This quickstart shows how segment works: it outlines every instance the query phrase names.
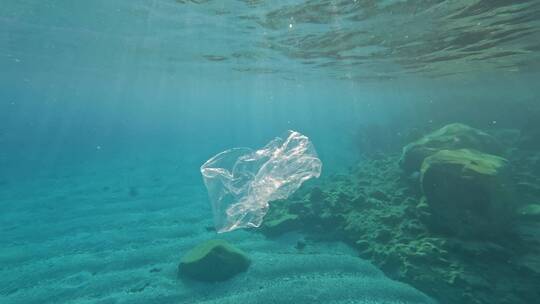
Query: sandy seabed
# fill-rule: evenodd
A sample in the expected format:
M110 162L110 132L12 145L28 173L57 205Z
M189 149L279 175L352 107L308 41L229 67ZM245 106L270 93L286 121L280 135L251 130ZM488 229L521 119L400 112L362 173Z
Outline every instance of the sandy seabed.
M0 245L0 296L3 304L67 303L297 303L434 303L430 299L410 286L390 280L368 262L357 257L354 251L340 243L310 243L302 251L294 247L302 235L291 233L276 239L268 239L255 230L241 230L219 235L210 229L213 225L206 192L197 171L189 166L175 166L166 161L144 164L126 161L120 161L103 165L88 164L22 180L8 180L0 185ZM252 258L252 264L248 271L226 282L209 284L182 280L177 277L177 266L182 254L200 242L217 237L226 239L246 252Z

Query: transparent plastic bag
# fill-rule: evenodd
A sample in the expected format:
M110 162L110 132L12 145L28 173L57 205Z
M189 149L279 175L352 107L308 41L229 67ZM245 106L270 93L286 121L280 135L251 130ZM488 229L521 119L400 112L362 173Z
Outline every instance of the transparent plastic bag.
M313 177L320 177L322 164L309 138L295 131L289 131L287 139L276 138L267 144L264 148L254 151L248 148L234 148L220 153L210 159L202 165L201 172L211 200L216 230L220 233L240 228L259 227L269 207L269 202L280 199L285 199L299 188L303 182Z

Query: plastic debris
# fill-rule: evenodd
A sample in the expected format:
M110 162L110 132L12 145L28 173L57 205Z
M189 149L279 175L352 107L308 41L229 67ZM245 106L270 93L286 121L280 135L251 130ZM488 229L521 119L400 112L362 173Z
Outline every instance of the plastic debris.
M319 177L321 173L322 163L308 137L294 131L289 131L287 139L276 138L270 142L263 148L255 151L249 148L233 148L220 153L210 159L202 165L201 171L212 205L216 231L220 233L234 230L240 228L259 227L269 207L269 202L285 199L299 188L303 182L313 177Z

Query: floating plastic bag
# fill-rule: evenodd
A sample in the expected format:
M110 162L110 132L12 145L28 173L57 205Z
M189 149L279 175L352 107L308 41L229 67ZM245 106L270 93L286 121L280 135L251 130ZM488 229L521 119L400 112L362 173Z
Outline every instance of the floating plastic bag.
M319 177L321 172L322 164L309 138L295 131L289 131L287 139L276 138L270 142L263 148L257 151L247 148L234 148L220 153L210 159L202 165L201 171L212 205L216 230L220 233L240 228L253 227L260 227L269 206L269 202L280 199L285 199L299 188L303 182L313 177Z

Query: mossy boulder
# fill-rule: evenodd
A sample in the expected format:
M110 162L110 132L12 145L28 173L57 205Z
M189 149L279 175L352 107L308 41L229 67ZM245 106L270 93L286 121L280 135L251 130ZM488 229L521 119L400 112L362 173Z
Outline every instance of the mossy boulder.
M422 190L429 215L422 218L432 227L444 232L467 238L497 236L508 231L508 225L512 217L513 208L508 198L509 190L507 177L508 163L506 159L493 155L467 149L442 150L426 158L421 166L421 182Z
M441 150L470 149L492 154L499 154L501 151L501 146L497 139L490 135L482 131L460 123L454 123L445 126L423 137L418 140L407 145L403 148L402 155L399 163L401 168L408 174L420 170L421 165L425 158L436 153Z
M200 281L213 282L226 280L238 274L247 270L250 264L250 260L244 252L236 248L224 240L214 239L203 243L195 247L186 253L182 258L180 262L178 271L180 277L186 277Z

